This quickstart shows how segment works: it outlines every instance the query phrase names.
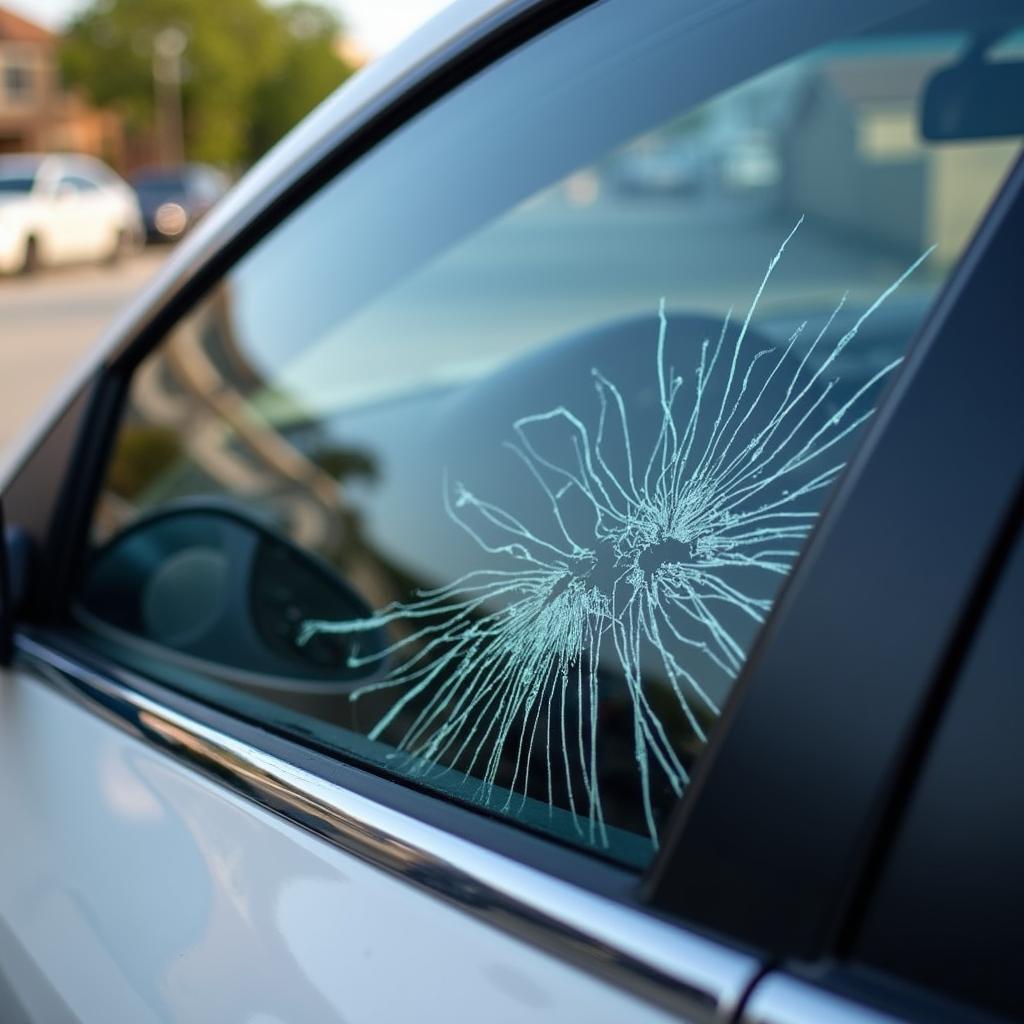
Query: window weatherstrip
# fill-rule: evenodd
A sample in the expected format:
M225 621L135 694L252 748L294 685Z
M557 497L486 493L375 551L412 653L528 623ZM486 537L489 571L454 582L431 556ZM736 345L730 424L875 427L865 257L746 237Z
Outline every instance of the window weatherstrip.
M32 638L20 634L14 639L19 658L39 677L93 713L239 795L308 830L341 849L487 922L645 999L684 1016L692 1024L724 1024L732 1019L762 966L754 958L608 898L587 891L341 787L163 705L117 681L89 669Z

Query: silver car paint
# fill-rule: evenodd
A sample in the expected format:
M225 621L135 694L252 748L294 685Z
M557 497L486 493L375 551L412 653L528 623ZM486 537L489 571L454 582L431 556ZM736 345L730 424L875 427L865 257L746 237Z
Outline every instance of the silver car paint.
M55 1007L86 1024L145 1022L366 1022L570 1021L651 1024L676 1018L471 918L240 798L90 714L25 671L12 670L0 675L0 811L6 837L0 848L0 964L29 1021L54 1022ZM18 1009L0 1007L2 1019L16 1021Z

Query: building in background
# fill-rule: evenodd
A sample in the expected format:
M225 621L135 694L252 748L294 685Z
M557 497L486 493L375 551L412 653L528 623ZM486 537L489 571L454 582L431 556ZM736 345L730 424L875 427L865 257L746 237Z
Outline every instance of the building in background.
M0 6L0 153L56 151L77 151L97 156L117 166L123 163L123 130L116 112L94 108L76 93L65 89L61 82L57 53L60 38L40 26Z
M921 146L920 110L930 77L959 58L941 40L932 51L924 48L914 61L903 54L856 52L836 54L818 66L809 65L797 102L804 106L780 137L786 198L791 207L826 224L911 256L936 243L935 260L947 264L958 258L978 219L969 199L981 186L994 190L1018 149L1013 140L990 140L970 146Z

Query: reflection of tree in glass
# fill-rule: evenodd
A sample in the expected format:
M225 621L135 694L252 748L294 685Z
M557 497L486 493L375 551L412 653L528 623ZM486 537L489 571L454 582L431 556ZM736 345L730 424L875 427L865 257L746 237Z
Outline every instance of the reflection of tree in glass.
M357 479L372 481L378 478L379 472L373 455L366 450L342 447L335 444L316 447L308 456L311 462L338 481Z
M181 456L183 449L178 433L170 428L155 425L129 424L120 431L116 450L109 469L108 486L115 495L126 500L134 499L153 482L169 470Z
M689 380L677 375L666 359L668 321L662 307L656 345L657 409L653 430L637 429L617 384L592 368L597 404L589 420L564 406L516 420L508 447L528 470L549 512L551 530L542 538L511 512L477 495L460 482L445 487L446 512L493 564L384 608L366 621L305 623L304 638L323 632L355 634L401 621L415 626L385 652L351 661L364 665L400 658L386 676L352 695L401 686L405 689L370 733L375 739L401 722L398 747L416 756L422 771L437 763L482 779L480 798L488 799L496 783L525 796L536 750L542 752L548 804L563 803L591 842L608 843L598 768L600 660L613 658L622 673L631 711L633 750L647 832L658 843L651 774L659 771L679 796L689 775L643 672L656 668L699 745L718 710L706 680L734 678L745 656L734 622L762 623L771 602L763 586L741 589L736 580L785 576L816 517L821 495L843 469L837 446L867 420L876 386L900 361L892 360L842 400L836 398L835 362L867 318L926 257L920 258L835 341L825 339L845 297L810 343L797 350L803 323L784 346L752 349L748 330L755 308L795 228L771 262L742 325L731 342L728 314L717 341L704 340ZM583 505L585 517L567 512Z

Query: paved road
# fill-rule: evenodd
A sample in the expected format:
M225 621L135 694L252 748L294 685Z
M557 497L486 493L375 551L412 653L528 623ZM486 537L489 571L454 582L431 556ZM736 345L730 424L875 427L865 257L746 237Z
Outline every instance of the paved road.
M90 267L45 271L31 278L0 278L0 446L5 445L34 417L57 385L94 342L118 308L146 282L167 255L165 251L149 250L114 268Z

